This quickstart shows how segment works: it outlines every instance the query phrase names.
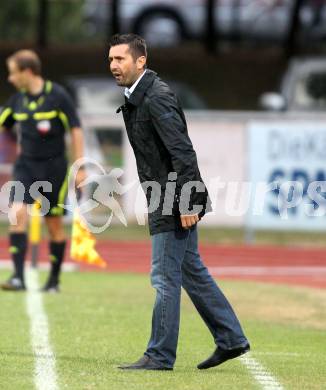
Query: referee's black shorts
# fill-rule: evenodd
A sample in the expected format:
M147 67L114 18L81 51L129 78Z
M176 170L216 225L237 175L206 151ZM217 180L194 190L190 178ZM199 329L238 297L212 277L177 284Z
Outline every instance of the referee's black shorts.
M15 163L13 173L13 181L20 183L13 186L10 193L10 203L17 202L28 204L33 204L37 197L37 191L49 201L47 202L43 200L42 209L45 216L61 216L65 214L65 210L62 206L65 202L68 189L68 166L65 156L60 156L45 160L38 160L24 156L20 156Z

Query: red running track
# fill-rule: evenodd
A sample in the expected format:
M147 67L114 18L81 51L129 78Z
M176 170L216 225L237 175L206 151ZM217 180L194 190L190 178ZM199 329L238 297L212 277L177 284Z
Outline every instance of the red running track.
M326 288L326 248L312 248L264 246L248 246L244 245L234 246L224 245L202 244L200 250L202 258L212 274L218 279L239 279L310 286L311 287ZM97 242L97 250L108 263L107 272L123 272L150 273L150 258L151 250L149 241L112 241L106 240ZM0 240L0 259L9 259L8 246L6 240ZM48 259L47 244L43 242L40 249L40 258ZM80 269L97 270L97 268L83 265Z

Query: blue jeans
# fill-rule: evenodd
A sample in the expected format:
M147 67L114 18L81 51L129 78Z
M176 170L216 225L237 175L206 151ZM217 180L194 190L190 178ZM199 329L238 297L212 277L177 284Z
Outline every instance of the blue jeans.
M202 262L198 250L197 226L193 226L190 230L164 232L152 236L152 259L151 282L157 293L153 311L151 336L145 354L165 367L173 367L175 361L179 330L181 285L184 288L213 336L215 342L220 348L231 349L244 344L248 341L243 333L239 322L231 306L209 273L206 267Z

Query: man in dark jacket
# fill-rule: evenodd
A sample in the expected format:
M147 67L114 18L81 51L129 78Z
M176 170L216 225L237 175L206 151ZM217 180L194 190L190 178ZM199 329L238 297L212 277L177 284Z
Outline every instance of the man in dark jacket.
M181 285L185 289L212 334L217 347L212 355L198 366L199 370L213 367L247 352L250 347L232 308L202 262L198 250L197 223L212 206L198 168L196 155L187 131L187 126L183 112L174 93L170 89L154 72L146 68L147 51L145 41L139 36L131 34L113 36L110 43L109 59L111 71L118 85L125 87L126 103L116 111L122 111L129 139L135 155L139 177L146 195L148 206L149 226L152 242L152 262L151 279L152 285L157 291L152 320L152 333L145 353L137 362L119 367L123 369L172 370L175 361L179 327Z

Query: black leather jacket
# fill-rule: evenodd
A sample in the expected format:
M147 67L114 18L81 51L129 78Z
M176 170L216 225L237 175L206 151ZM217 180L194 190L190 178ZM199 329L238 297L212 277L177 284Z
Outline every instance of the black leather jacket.
M211 210L211 204L206 187L203 182L198 167L196 154L188 134L185 117L176 97L167 84L160 79L155 72L148 69L126 103L117 110L118 113L122 110L128 136L136 158L138 174L144 189L149 207L149 223L150 235L177 229L181 229L180 214L194 214L193 206L198 207L200 219L206 212ZM198 192L192 185L192 181L199 182ZM159 183L153 187L147 181ZM178 175L172 174L168 175L174 171Z

